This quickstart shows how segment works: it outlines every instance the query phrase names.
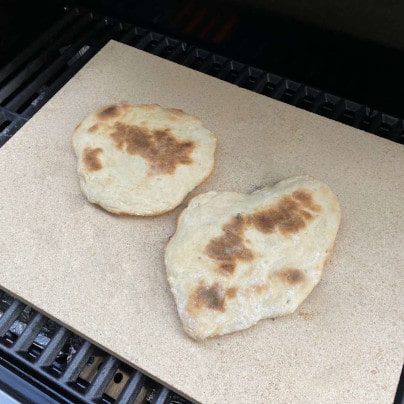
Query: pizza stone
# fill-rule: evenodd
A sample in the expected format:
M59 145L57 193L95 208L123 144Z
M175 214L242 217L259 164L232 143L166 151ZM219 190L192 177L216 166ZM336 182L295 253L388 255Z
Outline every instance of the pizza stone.
M77 157L77 167L81 190L88 200L115 214L144 215L158 215L173 209L181 203L187 194L209 176L214 166L214 155L216 144L216 135L201 125L201 120L178 109L164 108L158 105L132 105L128 103L120 103L101 107L86 118L75 129L73 135L73 147Z
M176 231L167 244L165 252L165 262L168 279L184 329L192 338L201 339L217 336L249 328L262 319L292 314L306 298L321 279L323 269L332 250L339 226L341 217L338 200L327 185L309 176L298 176L281 181L272 188L266 187L249 194L230 192L208 192L195 197L179 217Z

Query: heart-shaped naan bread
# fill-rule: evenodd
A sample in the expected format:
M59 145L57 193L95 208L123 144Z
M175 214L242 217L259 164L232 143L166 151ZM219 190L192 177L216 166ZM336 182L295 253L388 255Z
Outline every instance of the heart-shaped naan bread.
M85 118L76 128L73 135L73 145L77 158L77 168L82 192L90 202L95 203L112 213L149 216L161 214L173 209L180 204L187 194L209 176L214 166L214 155L216 144L216 135L204 127L199 119L180 110L171 108L163 108L158 105L133 105L126 103L103 106Z
M324 266L333 248L341 217L338 200L327 185L309 176L300 176L287 179L270 188L266 187L249 194L230 192L210 192L194 197L178 219L177 230L166 246L165 261L168 279L184 329L192 338L199 339L221 335L248 328L265 318L271 318L292 313L310 293L320 280Z

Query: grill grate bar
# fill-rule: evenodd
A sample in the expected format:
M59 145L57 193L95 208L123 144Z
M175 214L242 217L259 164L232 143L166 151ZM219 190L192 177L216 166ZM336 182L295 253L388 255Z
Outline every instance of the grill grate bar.
M84 341L83 345L79 349L71 361L66 368L60 379L63 382L73 382L77 379L83 368L86 364L91 354L94 352L95 348L89 341Z
M243 64L232 60L228 60L223 66L217 77L230 83L235 84L240 77L241 73L246 67L247 66Z
M87 33L78 41L73 45L69 45L69 48L63 52L61 56L59 57L45 69L32 81L10 101L6 105L6 107L12 110L18 110L24 102L34 95L42 86L52 79L52 77L65 67L66 69L67 62L85 46L92 36L102 29L105 25L105 21L98 21L94 29ZM83 22L87 23L88 18Z
M37 365L42 367L46 367L51 366L61 349L64 344L70 335L70 331L63 327L60 327L53 336L50 340L48 344L43 351L37 361Z
M91 17L88 13L83 16L81 16L78 22L74 24L72 29L67 31L56 40L52 41L47 41L49 47L40 52L38 56L31 60L25 68L19 72L16 76L8 81L6 85L2 86L0 93L0 102L2 103L14 92L22 86L25 82L36 83L38 79L35 75L41 68L41 67L47 63L51 63L54 59L59 60L59 49L75 40L83 30L91 21ZM8 108L12 108L13 107L7 104Z
M11 347L0 343L0 359L19 375L25 375L31 380L31 374L35 374L37 378L33 379L34 384L39 385L45 393L48 389L50 395L57 395L66 398L56 402L73 402L77 403L102 402L112 403L111 399L107 396L101 398L99 392L106 388L120 362L115 358L105 353L105 363L98 371L88 389L93 389L94 393L98 387L98 399L87 397L83 387L79 382L79 376L88 362L89 357L98 349L86 340L73 355L71 361L61 373L61 377L56 376L51 367L46 366L53 361L60 351L61 347L72 334L66 328L59 326L49 339L49 341L38 357L38 351L41 347L34 341L49 319L43 315L15 299L8 299L12 302L0 319L0 325L7 332L13 322L18 319L23 311L32 312L31 316L24 330ZM142 385L138 378L139 385L131 384L139 390ZM125 389L130 393L130 386ZM10 313L14 313L13 318L10 317ZM36 350L30 351L36 346Z
M142 373L138 371L134 371L127 382L125 386L120 394L117 399L117 403L126 403L133 402L140 392L146 380L146 376L142 374Z
M87 390L85 394L85 398L89 400L94 401L101 399L105 390L109 383L112 379L115 373L119 366L119 360L112 356L108 356L101 366L99 371L94 378Z
M14 112L0 105L0 117L7 117L12 120L20 118L22 118L20 114ZM28 119L27 117L26 120Z
M182 64L181 62L185 55L187 51L188 45L184 42L179 42L177 46L175 46L172 52L168 55L164 56L166 59L177 63Z
M276 100L281 100L287 88L287 79L283 78L281 78L276 84L273 89L271 94L271 98L278 99ZM283 101L286 102L286 100Z
M28 324L22 333L17 339L12 346L13 351L21 353L27 351L34 341L40 330L43 326L47 320L45 316L38 312L35 312L31 318Z
M0 147L6 143L26 122L26 119L18 119L16 118L11 121L7 122L5 122L6 124L3 128L3 125L0 130Z
M207 74L217 77L220 72L222 71L223 67L228 60L224 57L219 57L216 55L210 54L205 60L200 68L200 71Z
M162 40L163 36L149 31L136 43L136 47L139 49L147 51L151 51L155 49L159 42Z
M163 37L161 41L154 48L151 53L152 53L157 56L163 57L167 59L178 45L179 41L177 40L170 40L170 38L164 37Z
M206 51L202 49L196 48L190 48L190 51L188 51L186 56L182 62L182 64L195 70L199 71L202 66L205 62L209 56L209 52Z
M252 90L256 87L264 73L262 70L250 67L251 66L246 66L240 74L240 75L235 83L238 86Z
M35 101L30 103L23 111L24 116L31 116L38 110L72 77L79 71L86 62L90 59L117 33L122 29L122 25L117 24L111 25L104 20L100 22L100 27L97 26L93 32L92 30L92 36L103 28L107 27L107 32L101 37L97 43L92 43L86 51L81 56L79 53L85 44L85 40L81 40L81 47L75 46L69 54L69 56L76 57L73 64L58 74L58 75L47 87Z
M35 363L31 362L26 356L18 355L18 361L16 361L16 357L12 355L10 350L0 345L0 358L8 361L13 364L18 370L21 369L25 372L32 377L32 373L36 375L35 381L39 380L46 385L48 389L57 386L58 386L60 390L60 385L58 385L58 379L51 377L48 373L43 371L39 371ZM76 390L69 385L64 385L62 396L65 397L74 398L74 401L70 401L66 400L60 402L65 402L84 403L83 396ZM16 374L20 375L19 370ZM58 390L57 388L54 390Z
M120 41L124 43L132 46L136 43L147 34L148 31L142 28L138 27L132 27L130 26L128 31L123 35L121 36Z
M63 31L66 27L71 26L71 24L78 14L78 10L71 10L65 14L47 31L36 40L28 47L21 52L9 63L3 67L0 71L0 83L3 81L13 73L21 68L26 62L32 58L32 55L37 53L44 49L44 43L47 43L57 37L61 31Z
M282 77L273 74L267 73L267 77L266 75L267 81L264 87L260 93L267 96L272 98L272 95L274 91L278 84L282 81Z
M3 314L0 319L0 336L2 336L3 337L5 333L9 330L11 326L14 322L19 316L24 309L25 305L23 303L16 299L14 299L10 306L7 309Z
M161 386L155 394L152 401L152 404L167 404L169 400L170 396L170 390L163 386Z
M258 77L256 82L253 88L252 87L252 91L262 94L267 83L269 82L268 73L264 72L263 72L261 76Z

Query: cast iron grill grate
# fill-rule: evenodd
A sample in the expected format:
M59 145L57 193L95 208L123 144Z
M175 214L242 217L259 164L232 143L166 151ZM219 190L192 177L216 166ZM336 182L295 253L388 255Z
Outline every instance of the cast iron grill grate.
M66 9L65 14L52 27L7 65L0 70L0 147L28 120L97 52L111 39L119 41L180 64L216 77L242 87L298 107L333 119L399 143L404 144L404 121L368 107L256 68L244 64L199 48L182 41L87 11L76 9Z
M190 402L160 384L100 349L4 292L0 290L0 376L11 370L32 384L24 394L24 385L14 386L23 402L82 403L115 403L186 404ZM33 400L33 388L46 392L44 396L39 395ZM0 377L0 386L8 388L5 384L4 377Z

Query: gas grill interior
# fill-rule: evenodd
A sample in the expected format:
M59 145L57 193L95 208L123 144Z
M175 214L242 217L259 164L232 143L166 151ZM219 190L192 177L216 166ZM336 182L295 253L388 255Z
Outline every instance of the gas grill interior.
M299 19L298 15L267 9L258 1L207 1L187 0L49 1L9 1L0 3L0 147L4 144L94 55L111 39L115 40L264 95L400 143L404 144L404 106L396 97L404 91L404 48L393 41L373 41L368 38ZM0 400L8 395L22 402L127 403L189 403L186 399L124 363L3 291L0 291ZM396 403L403 402L403 376L396 394Z

